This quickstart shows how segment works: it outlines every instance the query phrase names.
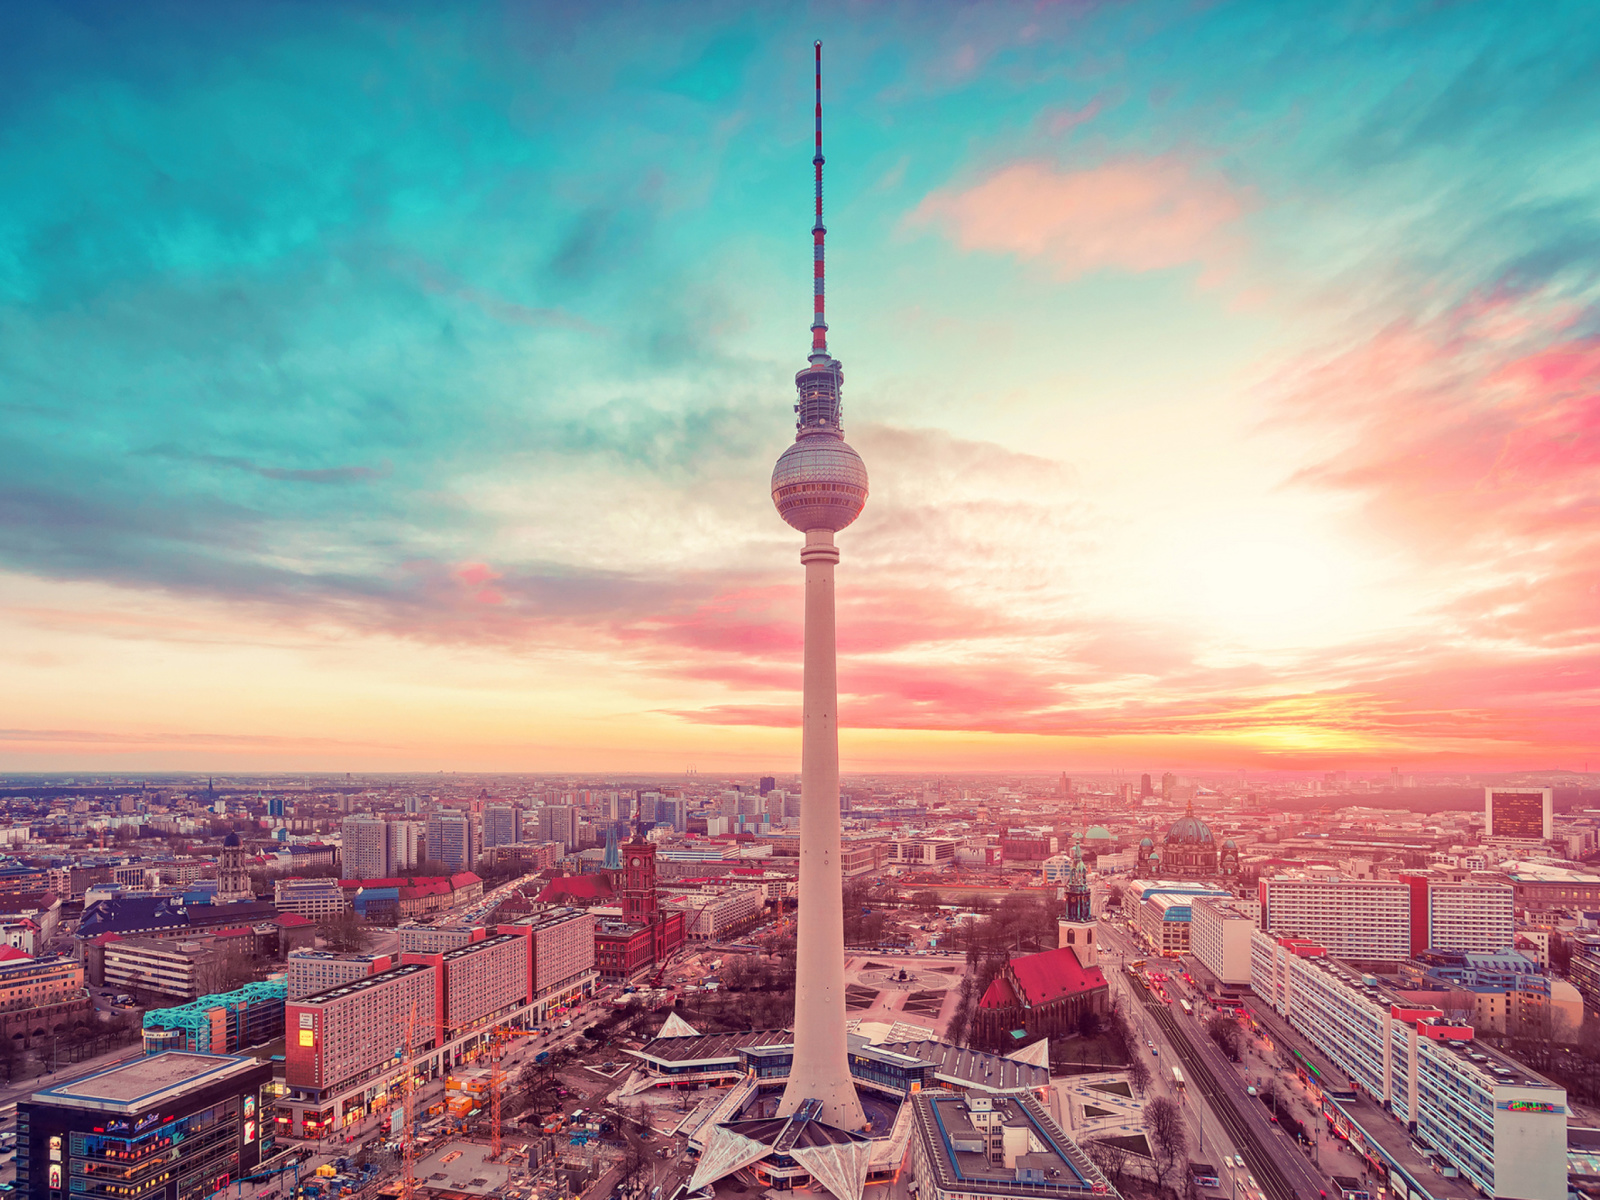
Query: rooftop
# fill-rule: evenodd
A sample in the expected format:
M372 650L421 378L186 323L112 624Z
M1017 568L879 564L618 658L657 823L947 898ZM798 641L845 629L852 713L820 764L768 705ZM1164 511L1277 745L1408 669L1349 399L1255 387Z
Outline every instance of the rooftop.
M658 1037L645 1044L640 1050L631 1052L641 1058L658 1062L680 1064L727 1061L736 1062L740 1048L760 1046L790 1046L793 1042L793 1033L789 1030L769 1030L742 1033L710 1035L695 1038L681 1037Z
M252 1057L169 1051L134 1060L33 1094L29 1102L92 1109L110 1109L127 1112L141 1111L188 1091L260 1068L265 1064Z
M304 1005L326 1003L341 999L364 990L386 985L402 977L431 969L429 964L412 963L399 966L318 992L306 996L292 1003Z
M954 1093L923 1091L912 1097L917 1123L941 1190L990 1195L1116 1194L1086 1154L1056 1126L1033 1097L963 1097ZM1002 1154L985 1153L991 1123L1006 1135L999 1140L1010 1144Z
M893 1043L883 1048L935 1064L936 1078L960 1087L975 1087L1000 1092L1049 1086L1050 1076L1048 1069L992 1054L962 1048L949 1043L932 1040Z

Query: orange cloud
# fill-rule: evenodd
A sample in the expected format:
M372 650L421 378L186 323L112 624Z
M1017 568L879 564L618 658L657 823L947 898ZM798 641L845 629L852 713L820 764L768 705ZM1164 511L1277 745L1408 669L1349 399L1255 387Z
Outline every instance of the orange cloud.
M1048 262L1063 279L1108 269L1143 272L1197 264L1204 268L1203 279L1213 281L1228 270L1240 249L1237 234L1230 228L1247 207L1237 190L1197 171L1185 159L1170 155L1151 158L1127 158L1080 171L1061 171L1043 162L1027 161L1010 164L971 188L939 190L927 196L910 218L913 224L930 223L942 228L963 250L1010 254Z

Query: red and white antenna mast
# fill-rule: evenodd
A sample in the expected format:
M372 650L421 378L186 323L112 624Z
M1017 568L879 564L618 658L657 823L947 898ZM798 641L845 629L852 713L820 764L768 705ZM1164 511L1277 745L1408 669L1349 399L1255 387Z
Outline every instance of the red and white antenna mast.
M825 313L825 227L823 223L823 170L825 159L823 154L821 62L822 58L821 43L819 39L815 44L815 147L813 160L815 176L815 219L812 231L814 243L814 319L811 327L813 336L811 361L815 362L829 359Z

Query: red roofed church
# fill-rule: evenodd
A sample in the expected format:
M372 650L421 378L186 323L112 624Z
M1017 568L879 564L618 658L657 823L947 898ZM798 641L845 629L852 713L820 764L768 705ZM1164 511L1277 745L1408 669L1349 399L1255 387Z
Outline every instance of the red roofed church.
M983 994L973 1019L974 1032L982 1038L981 1044L997 1047L1036 1040L1040 1035L1058 1039L1078 1032L1085 1012L1103 1013L1109 1004L1109 988L1100 966L1083 966L1072 948L1066 947L1010 959ZM1012 1038L1015 1030L1025 1030L1026 1038Z

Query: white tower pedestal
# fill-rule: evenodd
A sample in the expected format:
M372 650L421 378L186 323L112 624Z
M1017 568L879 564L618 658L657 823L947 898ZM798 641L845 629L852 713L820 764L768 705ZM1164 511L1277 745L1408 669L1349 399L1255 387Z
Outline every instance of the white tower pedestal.
M830 530L808 530L801 558L806 570L803 695L802 800L798 886L799 898L794 1060L778 1112L789 1116L808 1098L822 1101L821 1120L838 1128L858 1132L867 1124L847 1062L839 787L834 572L839 556Z

